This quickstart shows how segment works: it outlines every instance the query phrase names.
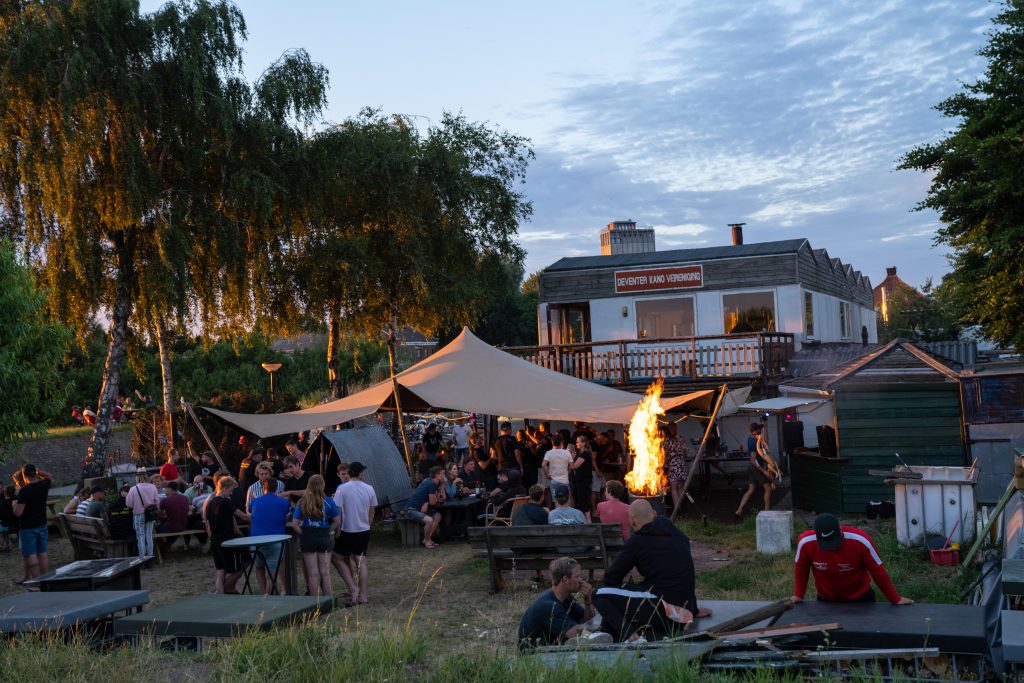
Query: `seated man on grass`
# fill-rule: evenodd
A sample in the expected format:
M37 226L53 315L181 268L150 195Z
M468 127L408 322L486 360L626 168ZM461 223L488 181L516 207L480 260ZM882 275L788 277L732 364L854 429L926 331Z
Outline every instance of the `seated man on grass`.
M556 645L577 637L587 637L591 642L604 643L610 642L611 638L605 633L585 634L584 623L596 615L591 600L592 586L583 579L578 563L573 558L563 557L555 560L549 565L552 587L540 595L524 614L519 625L517 640L521 651L547 645Z
M664 516L656 516L648 500L638 499L629 505L632 534L620 553L604 573L604 584L594 595L595 606L602 617L602 626L616 641L645 642L642 630L659 637L684 629L696 617L711 616L711 610L698 608L695 593L695 572L688 538ZM623 585L626 576L635 568L643 580L637 584Z

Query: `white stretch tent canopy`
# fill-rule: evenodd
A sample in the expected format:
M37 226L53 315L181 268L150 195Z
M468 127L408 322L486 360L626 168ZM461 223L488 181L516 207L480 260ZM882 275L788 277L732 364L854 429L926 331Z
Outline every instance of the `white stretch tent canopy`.
M397 375L403 411L459 411L537 419L629 424L642 396L579 379L541 367L488 345L464 328L460 335L444 348ZM348 397L303 410L276 414L243 414L203 407L212 415L260 438L299 432L341 423L382 410L395 410L392 382L387 380ZM713 390L705 390L661 400L667 411L677 408L709 409Z
M738 407L742 411L767 412L777 412L789 410L799 407L811 405L817 405L823 403L825 399L793 396L773 398L745 404Z

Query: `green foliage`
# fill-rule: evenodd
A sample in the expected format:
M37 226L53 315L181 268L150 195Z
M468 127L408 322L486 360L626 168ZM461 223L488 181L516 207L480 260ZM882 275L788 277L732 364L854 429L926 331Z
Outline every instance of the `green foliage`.
M1001 344L1024 348L1024 279L1021 275L1021 265L1024 261L1024 150L1024 109L1020 105L1020 94L1024 86L1024 74L1019 67L1024 56L1024 0L1005 0L1002 12L992 20L997 28L989 33L987 45L978 52L989 61L984 76L975 83L964 85L962 90L936 106L944 116L959 121L952 133L939 142L917 146L900 160L901 169L916 169L933 174L929 194L916 208L938 210L943 223L936 240L953 248L951 289L964 313L963 323L980 325L983 334Z
M175 405L182 398L197 404L217 404L228 409L254 412L265 410L294 409L298 398L312 396L315 403L320 403L328 392L324 342L286 354L272 350L268 339L259 335L249 335L234 342L221 341L204 344L199 339L179 337L172 342L172 356L176 374ZM59 424L70 424L70 405L95 406L106 351L103 331L96 329L85 341L85 348L72 347L62 370L71 390L65 400L51 403L44 417ZM340 357L340 369L349 387L357 387L372 381L372 369L383 354L382 345L359 339L348 339ZM160 387L159 363L155 347L140 345L135 347L133 362L122 375L123 394L132 394L136 389L144 395L158 396ZM264 362L281 362L283 367L275 373L275 390L281 406L273 407L265 405L269 395L269 377L260 365Z
M514 186L522 181L531 152L525 139L469 122L459 116L445 115L439 124L421 135L410 119L369 111L315 137L312 153L327 176L317 186L323 199L306 236L310 246L301 253L314 264L322 251L327 257L326 271L311 266L304 277L321 277L340 297L345 324L372 338L386 328L410 326L428 336L440 329L474 322L490 294L511 287L518 289L518 281L510 284L508 264L519 265L524 255L514 238L520 221L529 217L532 208ZM307 308L326 312L331 302L330 293L309 298Z
M920 292L910 288L901 288L888 294L888 320L880 323L878 332L879 342L886 343L896 338L904 338L913 341L929 342L936 341L954 341L959 339L961 329L958 323L959 315L955 299L951 294L951 286L947 286L947 277L939 287L933 286L930 279Z
M62 405L67 392L66 382L57 369L70 336L65 328L46 320L44 314L44 295L38 290L28 269L17 260L13 246L8 241L0 241L0 460L24 436L37 434L45 430L46 417Z

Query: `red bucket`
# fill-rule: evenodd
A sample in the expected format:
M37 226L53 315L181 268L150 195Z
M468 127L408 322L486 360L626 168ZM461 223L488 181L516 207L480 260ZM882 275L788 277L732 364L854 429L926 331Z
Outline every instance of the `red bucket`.
M959 548L945 548L943 549L936 549L930 550L931 559L934 564L940 566L947 566L958 565L960 562Z

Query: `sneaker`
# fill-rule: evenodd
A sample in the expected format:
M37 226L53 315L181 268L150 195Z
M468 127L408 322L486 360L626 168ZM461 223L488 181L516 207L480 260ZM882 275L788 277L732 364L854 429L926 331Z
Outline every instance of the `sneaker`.
M648 641L644 636L640 635L636 639L628 641L630 642L630 643L639 645L640 644L644 644L648 643Z
M600 631L603 621L602 616L598 613L588 621L583 624L584 629L588 631L595 632Z
M596 631L588 634L584 639L590 644L611 644L613 641L613 637L607 632Z

